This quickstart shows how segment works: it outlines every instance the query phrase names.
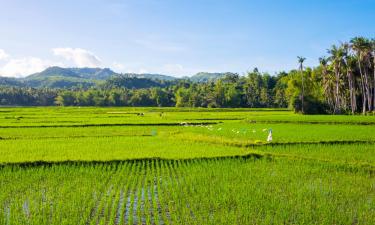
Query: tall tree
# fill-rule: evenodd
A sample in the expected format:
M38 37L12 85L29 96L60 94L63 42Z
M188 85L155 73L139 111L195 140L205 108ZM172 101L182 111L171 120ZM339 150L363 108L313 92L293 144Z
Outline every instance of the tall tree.
M303 68L303 64L306 59L306 58L299 56L298 56L299 70L301 74L302 89L301 100L301 105L302 103L301 110L303 114L304 112L304 81Z
M351 53L350 43L343 43L342 48L343 48L344 58L345 67L349 86L350 100L350 106L352 114L354 114L356 111L357 107L355 90L355 86L354 71L353 71L355 67L355 60Z
M367 74L365 71L367 70L365 61L368 47L367 45L367 41L365 38L361 37L355 37L350 41L352 45L352 48L355 52L357 56L357 61L360 74L361 78L362 100L362 111L364 115L366 112L366 107L371 100L369 98L368 81Z
M375 112L375 39L371 39L371 45L373 64L373 109Z
M328 53L332 55L329 57L332 62L334 68L335 78L335 97L334 112L335 114L339 113L340 109L341 109L340 94L340 84L342 69L343 59L344 53L343 48L333 45L328 51Z
M326 101L331 108L331 110L333 110L334 100L334 96L332 92L332 82L331 75L328 70L328 60L326 57L323 57L319 58L320 65L322 69L322 80L324 97Z

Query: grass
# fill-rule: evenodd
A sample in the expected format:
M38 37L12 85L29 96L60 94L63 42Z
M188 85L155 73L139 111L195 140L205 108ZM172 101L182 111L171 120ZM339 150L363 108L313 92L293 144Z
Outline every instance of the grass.
M201 127L196 126L187 127L179 133L183 136L191 136L200 135L212 137L219 137L241 141L253 141L257 140L266 141L269 129L272 129L273 133L274 142L279 143L311 142L334 141L375 141L375 126L336 124L332 125L324 124L248 124L241 122L229 122L221 124Z
M185 141L175 140L168 138L163 138L150 136L148 137L96 137L82 138L44 139L30 140L26 139L22 140L2 140L0 151L0 163L14 163L44 161L50 162L69 161L108 161L132 159L155 158L178 159L225 156L242 155L250 152L244 148L223 146L215 144L203 144Z
M375 148L375 116L301 116L286 110L265 109L137 108L22 107L18 108L0 108L0 224L375 224L375 159L374 154ZM266 143L269 128L273 130L273 143Z
M375 154L374 144L369 143L367 144L333 144L335 145L327 144L309 144L289 145L279 146L281 145L271 146L260 146L257 150L262 152L267 153L274 155L281 155L293 157L300 157L326 161L331 161L354 164L370 164L375 166Z
M1 205L4 210L0 215L0 223L5 224L11 221L15 224L34 222L40 224L116 224L120 221L130 224L245 224L357 224L371 224L375 223L374 178L363 171L347 172L333 166L323 166L319 163L293 162L285 160L270 161L266 160L256 160L226 159L228 160L149 161L108 164L56 165L48 167L9 167L0 171L0 184L4 188L0 196Z

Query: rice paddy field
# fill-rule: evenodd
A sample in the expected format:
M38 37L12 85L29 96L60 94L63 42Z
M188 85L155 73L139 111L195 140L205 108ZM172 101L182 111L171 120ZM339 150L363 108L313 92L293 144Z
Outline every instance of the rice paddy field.
M286 110L272 109L111 108L44 107L20 108L0 108L0 224L206 224L375 224L375 116L308 116L298 115ZM266 142L270 128L273 132L273 142Z

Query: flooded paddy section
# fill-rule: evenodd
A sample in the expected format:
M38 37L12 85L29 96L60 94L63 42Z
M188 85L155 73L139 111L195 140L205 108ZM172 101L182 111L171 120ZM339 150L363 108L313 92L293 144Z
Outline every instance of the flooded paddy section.
M372 224L374 220L374 176L364 170L349 171L328 163L308 162L247 158L229 158L223 159L168 160L140 160L106 163L89 163L45 164L26 166L9 165L0 168L0 184L1 188L0 199L0 224L210 224L237 224L266 223L272 214L274 222L285 222L318 221L323 218L327 222L359 221L363 224ZM311 215L311 207L318 208L315 215Z

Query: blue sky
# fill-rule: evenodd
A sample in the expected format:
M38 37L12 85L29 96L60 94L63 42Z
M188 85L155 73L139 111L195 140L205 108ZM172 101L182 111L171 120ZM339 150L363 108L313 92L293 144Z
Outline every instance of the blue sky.
M0 0L0 76L21 76L41 70L52 65L82 67L109 67L118 72L144 72L170 74L178 76L191 75L199 71L218 72L232 71L242 74L256 66L262 71L273 73L298 67L296 56L301 55L307 58L306 65L316 65L318 57L326 54L326 49L332 45L359 35L375 37L374 23L375 19L375 1L369 0L250 0L122 0L35 0L31 1L17 0Z

